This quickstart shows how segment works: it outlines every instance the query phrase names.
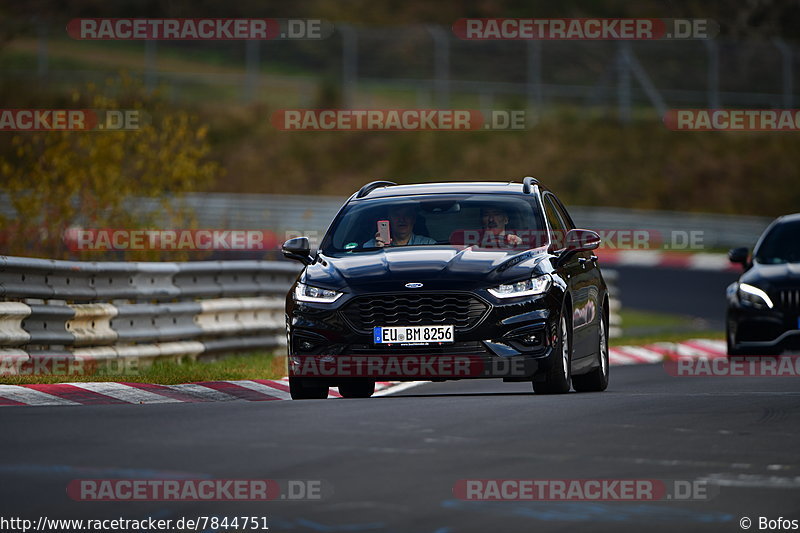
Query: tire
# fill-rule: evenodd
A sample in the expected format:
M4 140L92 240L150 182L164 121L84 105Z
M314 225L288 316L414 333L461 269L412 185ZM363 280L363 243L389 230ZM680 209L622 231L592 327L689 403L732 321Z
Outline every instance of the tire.
M601 315L600 328L598 342L598 352L600 360L600 366L594 369L587 374L572 376L572 386L576 392L600 392L607 389L609 380L609 358L608 339L607 335L608 329L608 318L601 309Z
M316 382L312 379L303 379L295 377L289 377L289 385L291 398L294 400L311 399L326 399L329 392L329 387Z
M554 351L552 364L545 374L543 380L537 381L538 376L534 376L532 383L533 389L536 394L561 394L569 392L570 386L572 339L571 328L567 316L568 309L564 306L559 320L558 337Z
M726 322L726 340L727 352L728 358L734 357L741 356L745 355L745 351L738 347L735 342L734 335L729 322Z
M340 383L338 388L340 393L343 398L370 398L375 391L375 381L367 379L360 379L351 381Z
M732 332L729 323L726 327L726 343L728 360L734 357L761 356L773 356L780 355L783 351L779 348L766 347L764 348L740 348L735 342L734 336Z

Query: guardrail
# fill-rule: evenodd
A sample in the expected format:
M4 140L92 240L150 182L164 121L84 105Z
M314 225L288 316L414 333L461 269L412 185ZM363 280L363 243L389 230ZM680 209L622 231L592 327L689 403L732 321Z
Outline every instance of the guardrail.
M275 348L285 345L284 300L286 292L299 271L299 264L262 261L212 261L181 263L113 262L77 262L0 256L0 305L0 356L6 372L25 362L54 357L69 359L108 361L113 359L190 358L228 351Z
M273 349L285 345L284 300L287 290L299 272L299 264L264 261L213 261L178 263L114 262L79 262L0 256L0 337L0 370L7 374L25 364L52 358L99 361L195 358L217 353L256 349ZM605 271L611 297L610 337L619 335L619 302L616 295L616 271Z

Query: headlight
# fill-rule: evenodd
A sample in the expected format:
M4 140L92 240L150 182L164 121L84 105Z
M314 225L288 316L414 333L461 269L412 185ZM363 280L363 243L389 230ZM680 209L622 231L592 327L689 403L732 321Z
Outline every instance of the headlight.
M774 305L769 296L763 290L751 285L742 282L739 286L738 296L741 302L750 304L760 308L765 306L771 309Z
M343 293L337 291L309 286L302 283L298 283L295 289L294 296L297 301L323 303L332 303L342 296Z
M506 298L535 295L539 295L545 293L550 288L552 280L550 274L545 275L528 279L511 284L507 284L488 289L491 294L499 298Z

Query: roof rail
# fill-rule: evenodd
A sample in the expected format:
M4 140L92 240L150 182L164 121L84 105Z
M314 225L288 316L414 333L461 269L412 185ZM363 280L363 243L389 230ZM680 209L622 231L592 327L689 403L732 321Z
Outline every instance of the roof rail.
M526 176L523 180L523 194L530 194L532 190L532 185L538 184L540 182L535 178L530 176Z
M394 186L398 185L394 182L388 181L379 181L381 180L371 182L365 185L360 189L356 195L356 198L361 198L369 194L373 190L379 187L388 186Z

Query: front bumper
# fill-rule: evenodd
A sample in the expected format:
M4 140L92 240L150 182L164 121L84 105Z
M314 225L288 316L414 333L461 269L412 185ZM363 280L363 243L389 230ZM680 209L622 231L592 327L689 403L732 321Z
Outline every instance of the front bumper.
M800 315L796 312L774 309L762 309L739 306L729 310L728 327L737 348L744 349L800 349Z
M468 328L456 329L453 343L432 343L425 345L404 344L386 345L373 343L372 334L355 329L341 311L349 303L346 297L332 305L287 301L287 323L291 376L323 378L332 382L342 378L355 377L394 381L466 379L471 378L502 378L508 381L528 381L537 373L550 368L562 298L552 293L532 298L520 298L505 302L486 293L474 292L487 306L487 311L476 324Z

